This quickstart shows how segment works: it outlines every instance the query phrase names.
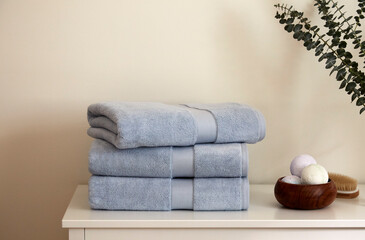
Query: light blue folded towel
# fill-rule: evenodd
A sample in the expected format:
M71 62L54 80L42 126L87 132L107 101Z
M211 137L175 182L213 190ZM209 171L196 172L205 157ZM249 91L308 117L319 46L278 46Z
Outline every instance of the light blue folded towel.
M92 209L119 210L163 210L186 209L199 211L246 210L249 205L249 183L247 178L204 178L182 179L160 178L140 178L118 177L92 176L89 181L89 204Z
M258 111L248 106L235 103L171 105L149 102L104 102L90 105L88 109L88 119L90 126L88 133L90 137L106 140L121 149L144 147L175 146L190 146L199 143L232 143L236 142L255 143L263 139L265 135L265 121L263 115Z
M192 177L240 177L247 176L248 172L248 152L246 144L235 143L221 144L199 144L188 147L160 147L148 148L144 147L132 149L126 149L122 150L105 141L96 139L92 144L89 153L89 171L94 175L116 176L129 177L159 177L163 178Z

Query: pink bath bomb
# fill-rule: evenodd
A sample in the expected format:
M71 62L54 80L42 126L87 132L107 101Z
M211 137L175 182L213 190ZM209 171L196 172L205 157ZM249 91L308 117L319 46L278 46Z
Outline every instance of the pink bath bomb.
M316 164L317 163L315 159L311 156L307 154L303 154L298 156L293 159L290 166L290 170L291 174L296 176L301 177L302 170L307 166L312 164Z

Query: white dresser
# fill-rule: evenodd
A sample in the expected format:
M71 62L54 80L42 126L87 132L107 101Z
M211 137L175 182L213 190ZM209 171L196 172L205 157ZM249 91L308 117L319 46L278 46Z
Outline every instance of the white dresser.
M365 185L360 186L360 196L355 199L337 199L329 207L318 210L292 210L284 208L276 201L273 191L274 185L250 185L250 210L234 212L205 212L183 211L158 212L118 211L106 211L90 210L88 203L88 185L81 185L77 188L62 220L62 228L69 228L69 240L140 240L144 239L157 240L192 240L196 239L219 240L251 240L272 239L289 240L344 239L365 239L365 189Z

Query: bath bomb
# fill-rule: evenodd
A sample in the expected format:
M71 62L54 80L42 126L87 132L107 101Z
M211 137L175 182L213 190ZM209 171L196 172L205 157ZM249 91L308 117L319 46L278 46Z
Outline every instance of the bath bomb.
M311 164L303 169L302 173L302 177L301 177L303 185L304 184L323 184L328 182L328 174L325 168L322 166L318 164Z
M298 176L292 175L288 175L290 176L284 176L286 177L282 178L282 182L283 181L287 183L294 184L301 184L301 180Z
M312 164L316 164L317 163L315 159L311 156L307 154L303 154L298 156L293 159L290 166L290 170L291 174L296 176L301 177L302 170L307 166Z

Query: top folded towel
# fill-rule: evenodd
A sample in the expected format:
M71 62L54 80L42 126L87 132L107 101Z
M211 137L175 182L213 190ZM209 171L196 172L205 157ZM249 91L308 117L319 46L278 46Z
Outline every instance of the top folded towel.
M88 135L94 138L103 139L121 149L144 147L173 146L189 146L199 143L231 143L235 142L254 143L262 140L265 136L265 121L262 114L258 111L248 106L235 103L171 105L161 103L145 102L104 102L90 105L88 109L88 120L91 127L88 130Z

